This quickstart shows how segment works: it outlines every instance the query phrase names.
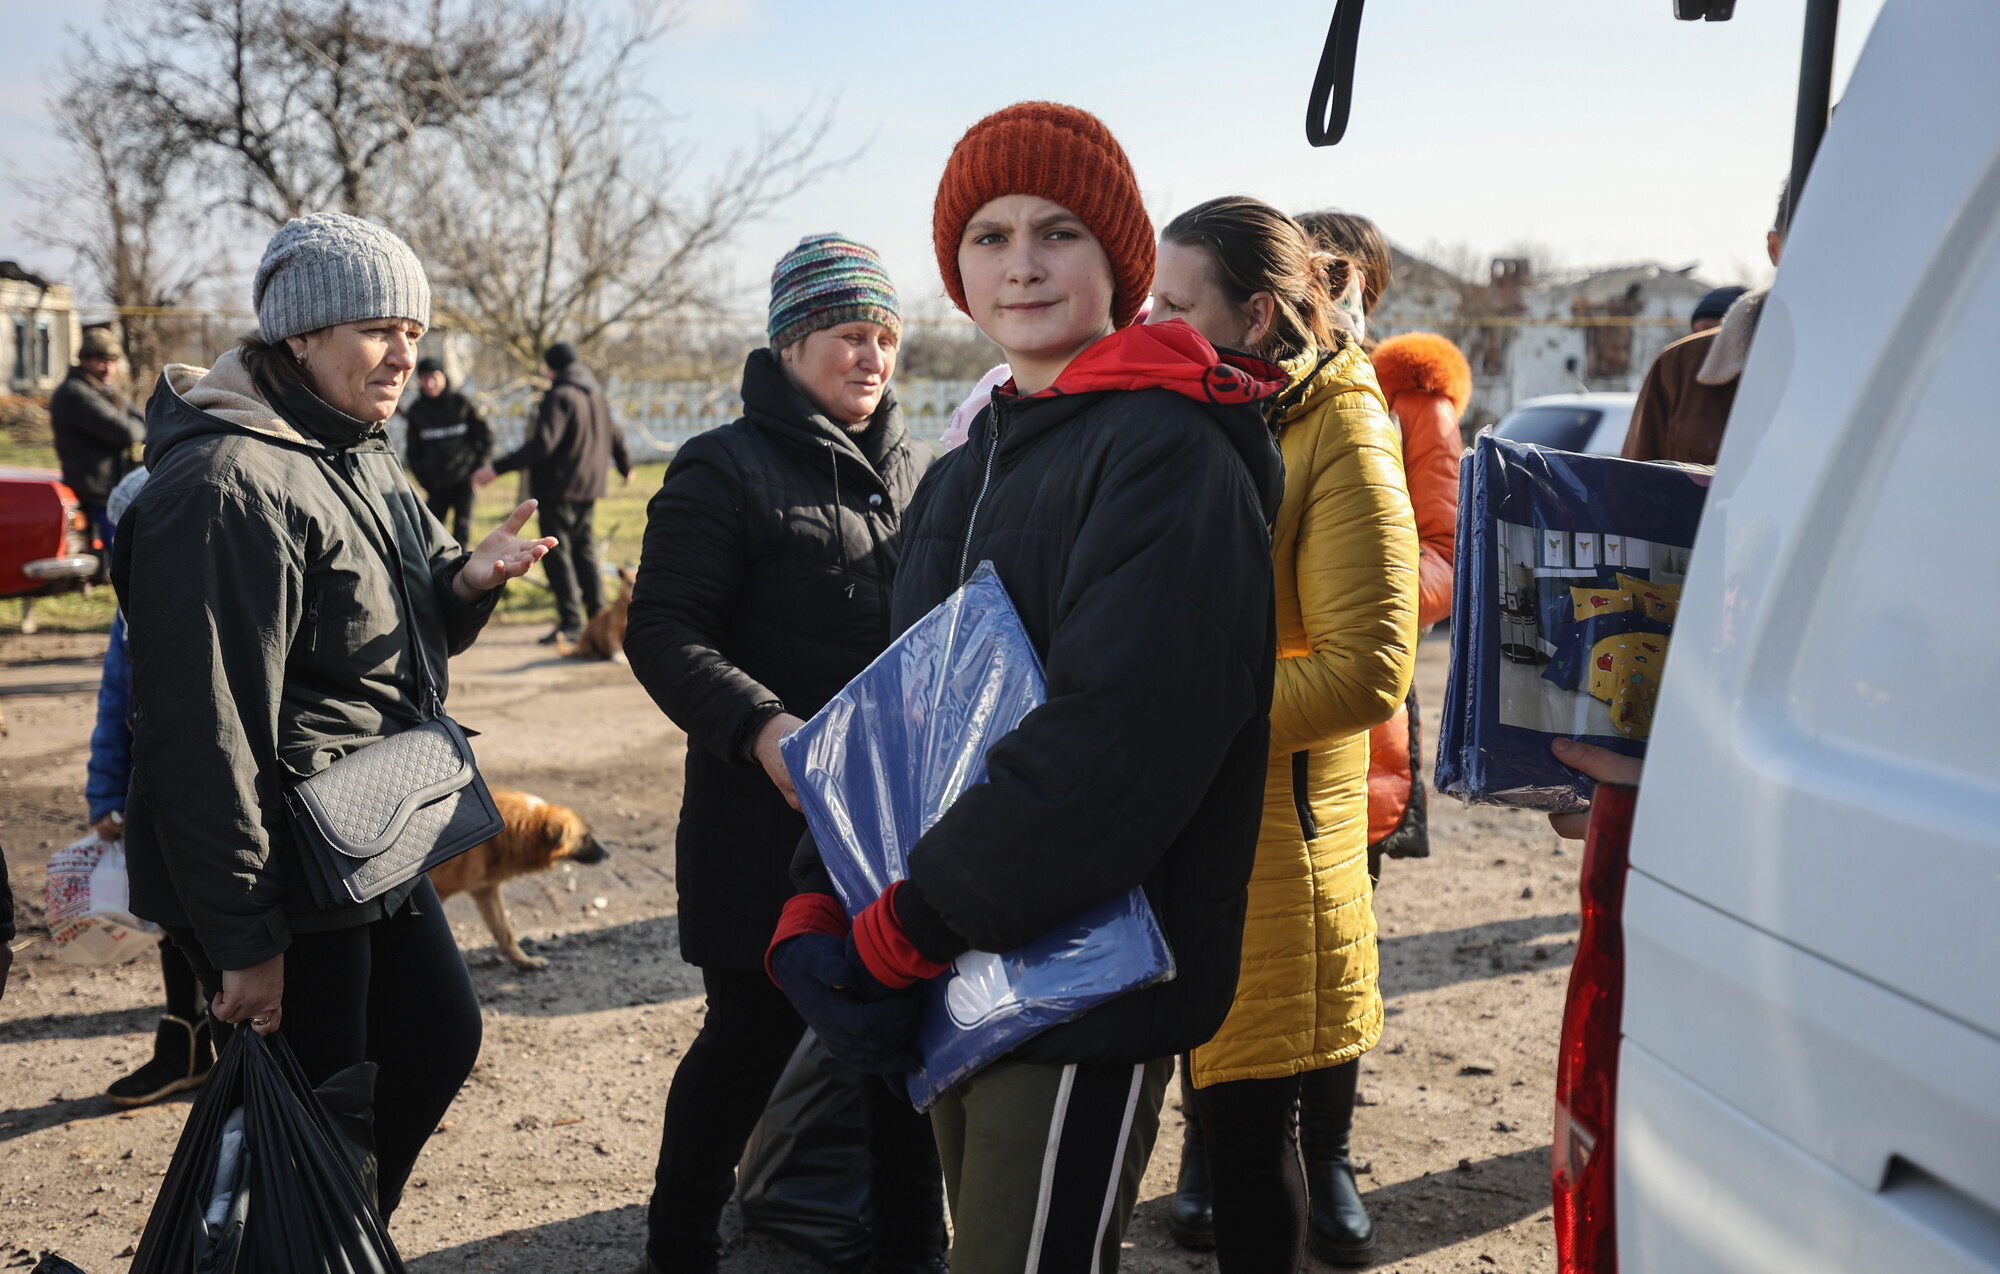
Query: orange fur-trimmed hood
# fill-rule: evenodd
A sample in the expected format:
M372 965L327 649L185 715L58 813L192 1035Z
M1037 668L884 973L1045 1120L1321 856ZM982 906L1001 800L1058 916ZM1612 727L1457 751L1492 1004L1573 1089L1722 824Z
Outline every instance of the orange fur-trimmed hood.
M1469 403L1472 386L1471 372L1465 356L1449 339L1434 333L1416 332L1399 335L1382 341L1373 352L1372 361L1380 384L1392 406L1399 395L1411 391L1444 396L1450 400L1456 413L1462 415Z

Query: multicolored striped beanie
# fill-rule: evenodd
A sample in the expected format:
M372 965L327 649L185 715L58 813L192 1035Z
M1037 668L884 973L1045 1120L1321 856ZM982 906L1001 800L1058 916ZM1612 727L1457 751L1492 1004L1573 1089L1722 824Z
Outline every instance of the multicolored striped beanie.
M876 251L836 233L808 235L780 259L772 273L768 329L770 347L777 351L814 332L853 321L866 320L900 333L902 324L898 294Z

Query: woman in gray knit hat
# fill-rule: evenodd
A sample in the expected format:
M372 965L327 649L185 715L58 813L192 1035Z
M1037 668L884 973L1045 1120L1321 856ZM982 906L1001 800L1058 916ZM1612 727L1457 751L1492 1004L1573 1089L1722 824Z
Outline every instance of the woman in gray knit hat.
M113 575L127 620L132 666L133 774L125 810L133 911L161 925L196 970L217 1021L284 1033L312 1084L364 1060L380 1065L374 1103L381 1213L392 1213L417 1154L472 1067L481 1040L478 1004L434 890L422 874L365 904L318 907L285 811L288 790L352 752L431 717L425 683L445 694L448 657L472 644L506 580L523 574L553 541L519 539L531 501L468 554L415 496L383 431L416 363L415 347L430 318L430 287L412 249L387 230L350 216L320 213L289 222L270 240L253 282L259 331L208 369L169 365L148 407L147 486L127 514L115 542Z

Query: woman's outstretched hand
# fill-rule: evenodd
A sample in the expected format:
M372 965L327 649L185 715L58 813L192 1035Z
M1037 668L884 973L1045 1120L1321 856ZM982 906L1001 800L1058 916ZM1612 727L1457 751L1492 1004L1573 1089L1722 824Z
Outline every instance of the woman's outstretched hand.
M556 538L522 539L517 535L538 506L535 500L527 500L517 507L503 525L483 539L454 579L453 588L462 601L471 602L512 578L518 578L557 544Z

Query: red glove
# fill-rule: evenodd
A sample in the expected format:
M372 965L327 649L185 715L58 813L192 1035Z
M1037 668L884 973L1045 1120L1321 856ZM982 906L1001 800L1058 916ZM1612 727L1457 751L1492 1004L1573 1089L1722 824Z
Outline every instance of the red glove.
M848 921L837 899L827 894L809 892L796 895L786 903L772 940L767 948L765 963L766 971L776 985L777 979L771 970L770 959L779 946L793 938L812 933L825 934L843 939L848 933Z
M951 966L926 959L907 935L895 911L894 900L903 883L897 880L855 918L853 929L854 945L869 973L886 987L899 989L941 974Z

